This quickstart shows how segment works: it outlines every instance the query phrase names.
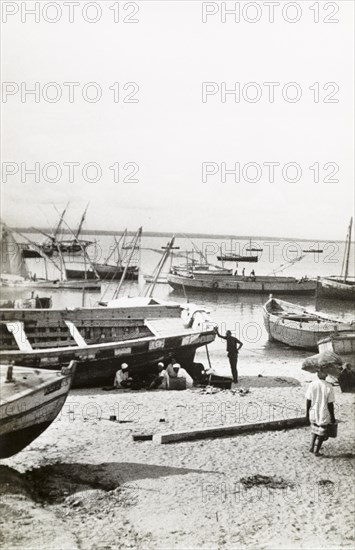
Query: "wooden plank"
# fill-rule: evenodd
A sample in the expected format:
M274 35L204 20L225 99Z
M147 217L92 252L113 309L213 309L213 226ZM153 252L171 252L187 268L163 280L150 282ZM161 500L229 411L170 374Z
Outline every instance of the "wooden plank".
M74 323L70 321L65 321L65 322L69 329L71 335L74 340L79 347L85 347L88 345L85 340L81 335Z
M32 347L28 339L24 329L24 323L18 321L16 322L12 322L6 324L8 331L13 334L14 337L20 351L27 352L32 352Z
M136 434L131 437L133 437L133 441L140 441L153 440L153 434Z
M153 443L162 444L210 438L226 437L261 431L290 429L302 427L308 425L307 417L298 417L296 418L287 419L265 422L261 422L250 424L238 424L212 427L208 428L202 428L195 430L190 430L182 432L171 432L160 434L155 434L153 437Z

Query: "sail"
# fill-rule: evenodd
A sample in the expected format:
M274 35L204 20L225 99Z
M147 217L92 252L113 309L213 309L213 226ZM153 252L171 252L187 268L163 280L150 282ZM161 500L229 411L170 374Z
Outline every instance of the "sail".
M5 224L1 223L0 246L0 275L11 275L26 278L28 275L28 271L24 260L22 256L21 249L14 237L12 232Z

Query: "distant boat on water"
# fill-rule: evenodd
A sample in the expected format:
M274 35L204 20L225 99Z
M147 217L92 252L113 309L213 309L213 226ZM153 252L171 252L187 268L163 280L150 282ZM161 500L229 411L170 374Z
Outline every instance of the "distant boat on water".
M271 297L264 305L263 310L264 323L269 335L270 340L276 340L292 347L314 350L318 350L318 341L329 336L334 333L349 332L355 332L355 321L347 323L337 319L333 319L317 313L310 312L298 305Z
M355 302L355 277L350 277L349 274L350 252L351 248L351 240L353 219L351 217L346 238L346 244L343 259L341 272L340 276L334 276L322 277L318 279L317 295L322 298L328 298Z
M257 243L252 243L251 238L249 241L249 247L246 248L246 251L251 252L262 252L263 250L263 248L258 246Z
M69 205L68 203L61 214L57 225L51 234L45 232L45 231L36 229L47 238L43 243L39 244L36 243L36 247L33 247L30 242L22 244L22 256L25 258L36 258L41 257L41 251L48 257L52 257L54 253L73 254L79 254L94 242L80 238L87 211L89 205L87 205L81 218L77 229L75 232L71 232L73 236L71 239L63 239L60 235L65 215Z
M258 262L258 256L256 255L242 255L236 254L229 252L225 253L222 253L218 255L217 256L217 260L223 262L229 261L234 262L239 262L254 263Z
M30 368L14 365L0 365L0 383L1 387L0 398L0 458L2 459L10 457L22 450L41 434L54 420L62 409L70 389L76 365L73 362L70 366L59 371L51 371L35 368Z
M101 280L120 280L124 273L125 277L125 280L138 280L139 274L139 269L142 231L141 228L137 238L126 244L127 228L121 237L119 241L115 241L115 246L113 247L111 252L103 262L93 262L92 264L93 268ZM117 258L116 263L113 263L111 259L116 254ZM123 240L122 246L120 247L121 240Z
M230 273L219 274L217 271L197 272L193 274L182 274L176 271L168 274L167 279L171 287L176 290L206 291L211 292L241 294L245 293L258 294L305 294L314 293L316 288L316 282L305 278L299 280L293 277L273 276L250 276L234 275Z
M101 286L99 282L95 281L77 280L67 280L66 269L63 261L59 267L56 262L46 257L42 250L38 249L39 255L43 258L46 271L47 269L47 259L57 270L59 275L58 279L51 280L47 278L39 278L34 274L30 274L25 260L22 255L20 246L16 240L12 230L2 222L1 226L0 245L0 264L1 268L0 279L0 286L15 288L44 289L60 289L100 291ZM37 247L34 243L32 247Z

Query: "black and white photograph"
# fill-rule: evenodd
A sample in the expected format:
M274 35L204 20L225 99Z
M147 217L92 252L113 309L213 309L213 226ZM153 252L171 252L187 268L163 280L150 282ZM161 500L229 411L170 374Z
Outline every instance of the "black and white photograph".
M355 550L355 286L354 201L354 4L353 0L135 0L1 0L0 373L0 545L6 550Z

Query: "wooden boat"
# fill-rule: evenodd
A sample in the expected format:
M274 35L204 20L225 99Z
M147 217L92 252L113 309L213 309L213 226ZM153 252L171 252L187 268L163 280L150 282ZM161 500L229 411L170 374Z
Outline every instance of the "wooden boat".
M217 256L217 261L227 262L225 261L238 262L254 263L258 262L258 256L256 255L242 255L231 253L226 253L222 254L222 253Z
M168 284L167 277L167 275L161 275L163 276L158 277L155 282L157 284ZM155 279L153 275L147 274L143 274L143 277L146 283L153 283Z
M168 274L167 279L171 287L176 290L187 290L217 292L227 292L236 294L243 293L268 294L272 293L279 294L306 294L315 292L316 282L306 278L298 280L293 277L269 276L258 276L254 277L237 275L236 276L223 274L222 276L216 273L207 272L182 275L176 272Z
M99 277L104 280L120 280L125 273L125 280L138 280L139 276L140 244L142 232L141 227L136 236L129 244L125 244L125 240L127 235L127 229L126 229L118 242L115 238L115 245L112 250L103 263L95 262L92 263L93 268ZM117 260L115 264L110 262L110 259L115 255L117 256ZM121 240L123 243L120 250ZM127 251L131 252L122 252L122 250Z
M341 357L344 363L349 363L355 371L355 332L352 331L346 332L347 331L339 333L335 332L329 335L329 336L318 341L318 348L320 353L327 351L331 351L335 353Z
M263 248L258 245L257 243L253 243L251 239L249 239L249 245L246 249L246 251L251 252L263 252Z
M1 387L0 400L0 459L7 458L21 451L42 433L53 421L62 409L70 389L75 369L75 363L59 371L52 371L0 364L0 383Z
M317 293L320 298L328 298L332 299L352 301L354 302L355 298L355 278L351 278L349 277L345 280L339 277L331 277L324 277L320 279L317 289Z
M330 335L335 331L339 333L343 331L355 331L355 322L347 323L340 320L330 318L320 314L307 311L300 306L281 300L276 299L271 297L263 307L264 324L269 335L269 340L276 340L292 347L314 350L318 350L318 341Z
M0 253L0 264L1 268L0 279L0 286L23 289L62 289L96 291L100 291L101 287L99 281L73 280L67 280L66 269L62 256L61 257L62 262L60 266L55 262L46 256L40 248L34 243L31 244L43 258L46 271L47 271L47 261L51 263L58 271L59 278L52 280L45 278L40 278L29 272L25 261L21 253L21 248L15 238L11 229L4 224L1 224Z
M349 264L350 260L351 240L353 219L351 217L346 238L346 243L342 265L341 275L337 277L332 276L320 278L318 279L317 292L317 296L321 298L328 298L342 300L354 301L355 297L355 277L349 277Z
M67 280L81 280L79 281L88 280L98 280L99 278L97 273L91 267L87 268L84 264L80 265L77 265L73 268L66 268L66 276Z
M99 276L103 280L120 280L123 274L124 270L124 266L120 266L109 264L103 264L93 263L95 269ZM139 270L138 266L129 266L126 273L125 280L138 280L139 274Z
M40 258L41 256L40 252L36 249L31 246L31 244L27 243L21 243L21 252L22 256L24 259L35 258ZM54 251L53 248L51 248L45 249L44 245L39 244L38 246L48 257L52 256Z
M188 369L192 365L196 349L215 340L213 328L208 322L208 313L204 309L191 304L183 305L167 302L159 302L150 297L115 300L106 307L42 310L24 310L4 309L0 310L0 361L7 362L14 361L25 366L49 369L57 369L59 365L66 365L72 360L78 361L74 381L74 386L93 386L112 383L116 371L123 362L127 362L132 370L142 371L173 355L182 366Z
M183 276L210 277L216 276L219 277L231 277L233 274L233 270L217 266L212 265L205 263L186 263L188 264L177 265L171 267L170 273Z

